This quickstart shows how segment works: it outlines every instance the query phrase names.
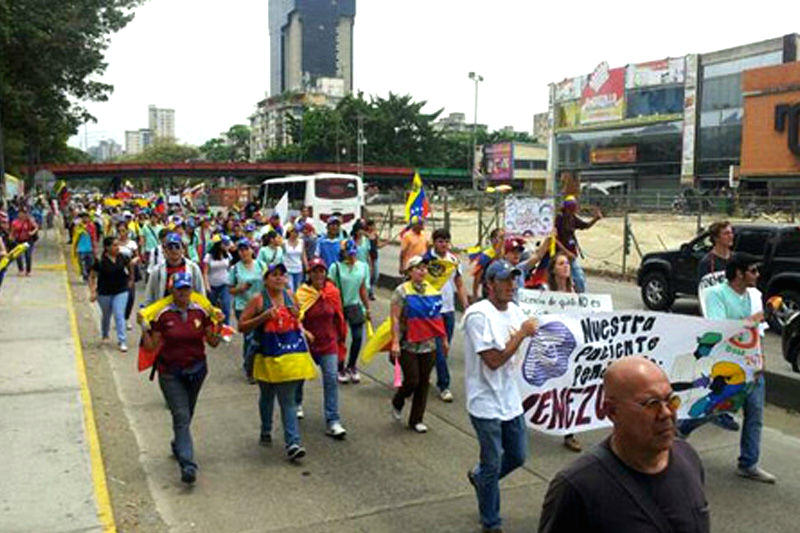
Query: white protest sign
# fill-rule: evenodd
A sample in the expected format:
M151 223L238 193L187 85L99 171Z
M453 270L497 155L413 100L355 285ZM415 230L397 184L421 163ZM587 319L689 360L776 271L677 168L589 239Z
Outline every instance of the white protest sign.
M518 294L518 304L526 316L536 316L544 314L583 312L611 312L613 308L611 295L605 294L573 293L524 289L519 289Z
M762 368L758 329L746 327L743 321L715 321L680 315L639 311L576 315L541 315L538 333L523 344L515 357L521 362L517 372L517 381L523 401L524 416L529 426L544 433L562 435L600 428L610 425L601 408L603 396L602 381L605 370L612 362L624 357L640 355L652 360L664 370L682 401L678 418L702 418L714 413L739 410L753 384L754 372Z
M284 194L276 205L274 209L274 213L280 217L280 223L283 224L288 220L288 192L285 192Z
M553 199L527 198L510 196L505 198L505 228L508 233L519 234L529 230L536 236L551 235L555 218L555 208Z

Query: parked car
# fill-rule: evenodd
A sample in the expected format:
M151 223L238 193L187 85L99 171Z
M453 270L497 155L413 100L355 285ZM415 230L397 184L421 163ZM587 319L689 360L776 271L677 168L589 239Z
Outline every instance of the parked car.
M774 225L734 225L734 251L748 253L759 258L762 262L758 287L766 299L775 295L780 295L788 309L800 310L800 227L792 225ZM638 272L637 282L641 289L641 297L646 307L653 310L662 311L670 309L676 298L685 296L696 297L698 284L697 273L698 263L712 248L709 231L704 231L688 242L681 245L679 250L650 253L644 256ZM778 331L782 328L776 320L770 320L770 325Z

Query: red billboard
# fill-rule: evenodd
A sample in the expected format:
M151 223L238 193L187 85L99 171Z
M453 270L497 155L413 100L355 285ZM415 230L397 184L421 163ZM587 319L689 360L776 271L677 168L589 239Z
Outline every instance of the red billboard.
M626 67L609 69L607 63L602 62L589 77L588 82L583 90L581 101L580 123L584 125L624 119L625 112L624 97L626 74Z

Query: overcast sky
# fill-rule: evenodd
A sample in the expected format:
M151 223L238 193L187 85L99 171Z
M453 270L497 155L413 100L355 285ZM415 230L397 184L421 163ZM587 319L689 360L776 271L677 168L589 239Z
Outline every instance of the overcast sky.
M354 87L368 95L407 94L429 103L427 111L444 108L444 113L464 111L472 122L474 86L467 76L473 70L485 78L479 89L478 121L496 130L509 124L519 131L531 131L533 114L547 110L547 83L590 72L603 60L612 67L693 53L704 53L800 31L800 5L795 1L762 0L754 10L717 0L702 0L583 2L577 0L543 3L528 0L357 0L354 33ZM150 0L138 9L132 23L112 37L107 56L108 68L102 80L116 87L108 102L87 104L97 121L85 127L89 146L110 137L124 145L124 130L147 127L147 105L175 108L176 135L181 142L199 145L237 123L245 123L269 88L268 0ZM84 128L70 143L84 147Z

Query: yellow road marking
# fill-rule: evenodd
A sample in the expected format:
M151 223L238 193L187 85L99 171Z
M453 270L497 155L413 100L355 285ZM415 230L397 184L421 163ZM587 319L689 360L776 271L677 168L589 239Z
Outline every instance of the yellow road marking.
M92 403L87 378L85 360L82 349L77 320L74 308L72 292L66 268L63 268L65 286L67 294L67 310L69 317L71 333L74 341L75 359L80 387L80 396L83 404L85 433L89 446L91 471L98 511L98 517L104 532L111 533L117 533L105 473ZM61 251L62 259L64 258L63 248Z
M59 263L55 264L48 264L36 265L33 270L52 270L57 271L66 270L66 263ZM62 253L63 256L63 250Z

